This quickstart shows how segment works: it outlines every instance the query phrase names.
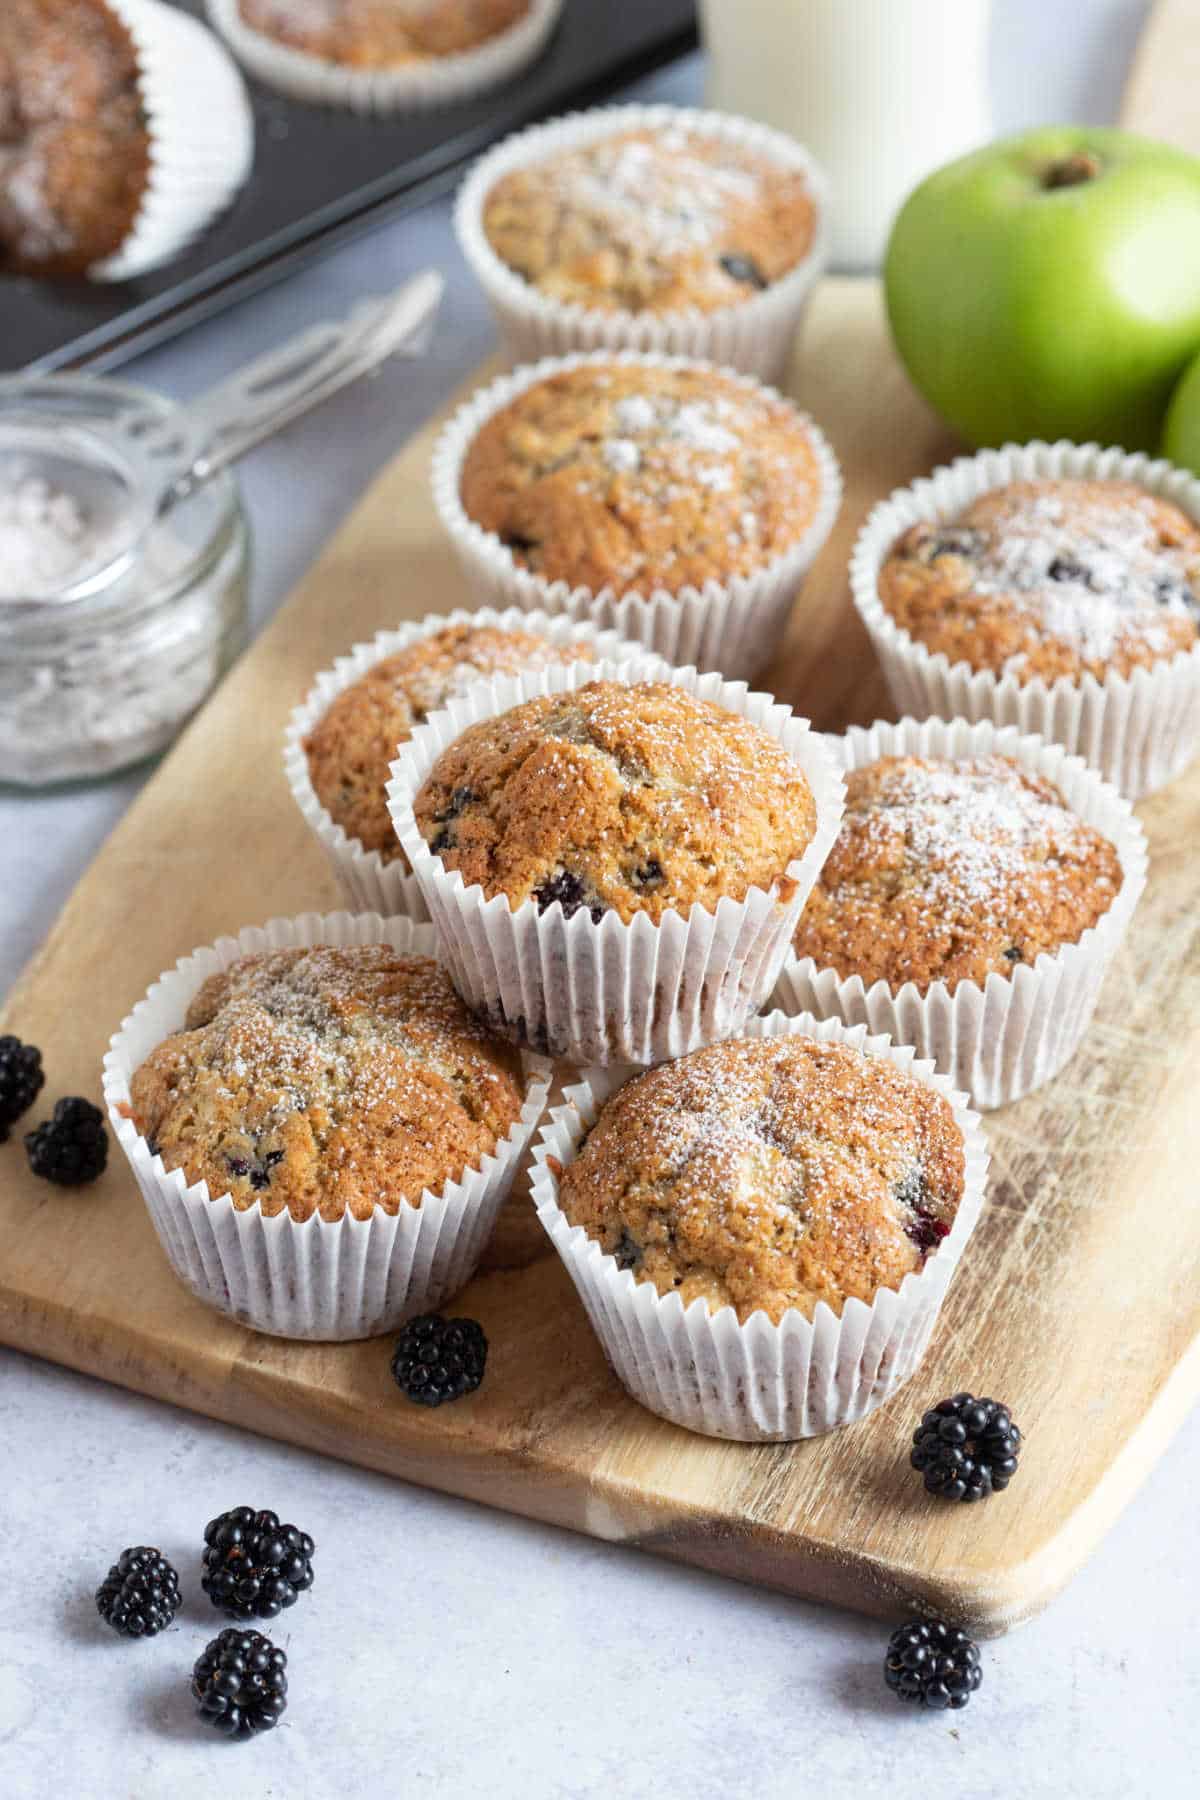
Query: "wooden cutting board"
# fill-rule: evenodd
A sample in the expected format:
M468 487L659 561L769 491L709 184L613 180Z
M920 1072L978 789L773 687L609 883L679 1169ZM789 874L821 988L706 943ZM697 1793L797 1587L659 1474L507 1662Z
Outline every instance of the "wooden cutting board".
M340 1347L293 1345L253 1334L201 1306L172 1277L119 1151L102 1182L76 1195L54 1190L30 1176L17 1137L0 1151L0 1340L161 1398L406 1479L800 1594L892 1616L917 1603L995 1633L1032 1614L1070 1577L1144 1477L1200 1388L1200 1218L1192 1141L1200 1080L1200 767L1140 809L1153 851L1150 884L1086 1048L1053 1086L990 1120L994 1172L986 1212L951 1291L929 1358L910 1387L864 1423L819 1441L767 1448L724 1445L686 1434L636 1407L610 1375L575 1294L521 1195L509 1203L484 1272L458 1304L483 1322L493 1349L480 1393L432 1414L405 1403L389 1380L387 1341ZM44 1047L48 1092L97 1094L106 1038L158 972L197 945L270 915L337 905L334 881L293 806L280 769L284 719L316 671L356 638L467 598L428 503L428 430L385 473L294 596L189 729L96 859L10 1002L4 1025ZM830 280L817 298L794 386L830 435L848 478L842 519L802 598L768 684L827 729L887 711L882 681L848 599L845 574L851 539L874 500L955 450L907 385L887 345L876 285ZM963 1386L1007 1399L1028 1437L1018 1480L982 1508L931 1502L906 1462L910 1433L924 1406Z

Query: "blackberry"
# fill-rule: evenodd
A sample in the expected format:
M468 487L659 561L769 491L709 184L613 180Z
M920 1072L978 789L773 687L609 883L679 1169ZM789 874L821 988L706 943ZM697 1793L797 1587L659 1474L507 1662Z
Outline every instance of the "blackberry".
M474 1319L447 1319L437 1313L414 1317L401 1330L390 1365L394 1380L411 1401L432 1407L464 1396L481 1386L489 1345L482 1328Z
M128 1637L150 1637L165 1629L172 1622L180 1603L179 1581L175 1569L155 1547L135 1546L124 1550L95 1593L98 1612L118 1634Z
M201 1586L215 1607L238 1619L274 1618L313 1584L313 1539L290 1524L281 1524L276 1512L239 1506L216 1517L206 1527Z
M884 1669L886 1683L899 1698L933 1709L962 1709L983 1679L977 1647L963 1631L940 1621L914 1620L896 1630L890 1638Z
M243 1631L230 1626L209 1642L194 1666L191 1687L201 1719L230 1738L245 1738L276 1727L287 1705L286 1653L257 1631Z
M44 1083L40 1049L24 1044L15 1035L0 1035L0 1142L7 1141L10 1126L32 1105Z
M539 913L544 913L556 902L561 903L564 921L586 906L594 923L599 923L607 910L605 904L599 901L587 902L584 882L571 871L560 869L536 889L533 896L537 903Z
M1091 586L1091 573L1085 565L1073 557L1065 555L1058 555L1048 564L1047 575L1050 580L1061 583L1070 583Z
M34 1174L62 1186L79 1186L95 1180L103 1172L107 1162L108 1142L102 1112L84 1098L68 1097L56 1102L51 1120L45 1121L24 1136L30 1166Z
M965 1392L945 1400L924 1414L920 1427L914 1433L910 1460L913 1467L923 1472L925 1489L951 1500L973 1502L1005 1488L1016 1471L1022 1435L1005 1406L988 1398L977 1399Z

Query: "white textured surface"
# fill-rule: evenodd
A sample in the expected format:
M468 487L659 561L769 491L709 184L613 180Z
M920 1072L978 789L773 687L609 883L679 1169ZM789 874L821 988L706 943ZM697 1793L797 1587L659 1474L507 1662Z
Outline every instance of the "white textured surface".
M271 1800L378 1799L659 1800L661 1796L889 1796L893 1800L1127 1800L1153 1791L1158 1800L1194 1795L1200 1758L1199 1413L1072 1588L1037 1622L983 1650L984 1685L965 1713L947 1719L902 1711L882 1687L879 1624L797 1603L460 1503L229 1429L0 1350L0 1438L9 1474L3 1488L4 1627L0 1630L0 1792L6 1800ZM253 607L261 624L374 471L489 347L486 305L457 268L445 204L382 231L134 367L132 375L189 395L286 334L434 260L452 276L431 361L391 371L254 454L244 478L259 543ZM318 1580L277 1632L291 1656L291 1707L280 1730L257 1743L227 1747L193 1725L185 1686L191 1663L220 1620L199 1605L197 1544L206 1518L242 1500L274 1506L318 1538ZM1000 122L1007 127L1062 113L1108 116L1143 0L1080 0L1072 7L1006 0L995 54ZM9 985L141 779L137 775L40 800L0 794L0 989ZM179 1560L187 1603L171 1632L149 1644L125 1644L106 1632L92 1610L91 1591L125 1543L149 1538ZM695 63L640 90L647 97L695 101L700 85Z

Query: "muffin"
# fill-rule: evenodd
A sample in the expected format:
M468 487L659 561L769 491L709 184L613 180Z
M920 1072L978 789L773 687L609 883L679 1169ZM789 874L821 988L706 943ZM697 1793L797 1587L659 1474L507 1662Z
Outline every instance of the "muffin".
M740 117L668 106L632 105L597 109L534 126L503 141L478 163L461 188L455 227L464 253L492 305L511 359L515 364L566 351L638 351L698 357L778 384L785 374L794 338L827 255L827 191L823 175L803 147L786 135Z
M753 886L789 897L794 885L785 872L813 841L817 811L810 783L784 748L756 724L671 684L598 680L570 692L541 696L470 727L439 756L415 797L415 819L432 855L489 899L502 893L513 909L531 901L542 914L557 903L565 920L584 909L597 924L611 911L626 925L638 914L658 925L669 910L685 915L695 905L712 911L723 897L741 902Z
M897 492L871 512L850 561L852 590L900 714L983 720L1037 734L1083 757L1127 797L1135 800L1163 785L1191 761L1200 736L1200 481L1167 463L1090 446L1032 444L966 457Z
M648 657L530 673L477 685L417 728L397 759L388 792L392 817L438 933L439 949L461 994L493 1027L543 1053L589 1063L658 1061L735 1032L771 991L801 908L837 828L842 795L831 757L809 726L768 696Z
M848 773L842 828L813 889L793 941L796 954L861 979L865 988L880 980L897 989L910 981L924 995L936 980L952 993L963 980L984 985L991 974L1009 978L1016 967L1076 941L1109 910L1124 880L1115 845L1071 811L1055 784L1011 757L993 754L957 759L911 755L890 755Z
M963 1139L946 1099L885 1060L870 1059L843 1043L821 1043L799 1035L719 1043L638 1076L607 1102L560 1183L559 1204L569 1223L580 1226L616 1263L663 1295L677 1291L685 1307L700 1298L711 1313L731 1306L742 1323L759 1310L775 1324L793 1307L811 1320L820 1301L838 1315L850 1297L869 1304L880 1287L897 1289L950 1232L964 1189Z
M424 1189L436 1191L493 1152L518 1119L525 1096L515 1052L490 1037L463 1006L444 971L431 957L405 957L381 945L347 949L316 947L246 957L205 981L188 1008L183 1029L160 1044L133 1075L130 1086L133 1121L168 1171L181 1168L189 1185L204 1180L213 1194L228 1192L237 1210L256 1206L268 1217L285 1209L299 1223L318 1213L325 1221L420 1204Z
M244 65L262 81L298 99L370 112L450 103L504 81L534 59L542 49L558 17L562 0L303 0L208 0L209 16Z
M105 1095L114 1132L133 1169L164 1248L177 1273L199 1298L259 1330L303 1338L345 1340L393 1329L405 1316L435 1307L471 1277L546 1099L548 1072L523 1062L467 1012L435 959L430 927L344 914L276 921L197 952L159 979L115 1036L105 1061Z
M879 572L879 596L891 617L932 653L1023 681L1129 674L1194 647L1200 627L1200 527L1179 506L1127 480L1068 479L1016 481L983 494L950 523L919 522L901 536Z
M455 623L420 638L370 667L358 680L338 694L302 742L313 788L326 812L349 838L388 862L395 860L409 867L395 834L387 807L386 786L398 746L410 738L414 726L480 677L594 658L594 646L577 638L556 644L533 630Z
M791 1013L836 1018L910 1044L983 1108L1017 1099L1056 1075L1085 1039L1103 981L1145 885L1147 861L1145 838L1126 801L1075 756L1012 728L933 719L852 729L834 748L847 776L843 824L794 933L794 956L784 965L772 1003Z
M0 20L0 272L50 277L129 278L172 258L227 204L248 173L254 129L238 74L215 40L194 21L150 0L6 0Z
M902 1048L831 1021L790 1020L777 1013L752 1021L743 1035L640 1074L607 1099L603 1079L591 1075L552 1112L535 1155L534 1196L540 1218L577 1288L618 1378L640 1404L690 1429L733 1440L780 1440L814 1435L858 1419L888 1398L917 1368L955 1267L981 1210L988 1158L978 1121L944 1080Z
M725 137L693 131L683 123L656 129L642 124L560 150L500 177L483 200L482 229L492 250L506 266L550 299L580 307L631 312L711 311L740 304L777 281L805 258L814 241L816 205L810 183L802 169L784 166L754 147Z

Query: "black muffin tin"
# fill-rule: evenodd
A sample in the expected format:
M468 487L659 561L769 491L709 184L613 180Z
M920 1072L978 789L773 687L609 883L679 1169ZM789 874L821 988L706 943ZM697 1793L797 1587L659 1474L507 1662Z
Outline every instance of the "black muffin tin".
M303 104L249 82L257 133L253 173L231 209L176 261L146 277L118 285L37 282L20 278L0 278L0 371L112 367L275 280L386 216L410 209L454 185L465 163L498 138L531 121L602 99L630 81L689 51L696 44L695 0L564 0L563 14L549 45L537 62L501 88L451 107L374 119ZM177 0L183 10L204 17L204 0Z

